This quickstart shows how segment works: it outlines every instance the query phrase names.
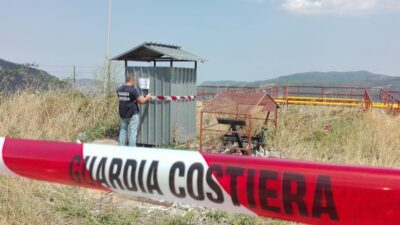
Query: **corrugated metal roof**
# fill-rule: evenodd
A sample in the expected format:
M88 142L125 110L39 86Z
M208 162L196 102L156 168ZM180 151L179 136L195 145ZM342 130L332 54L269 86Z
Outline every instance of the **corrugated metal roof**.
M139 61L150 61L162 59L170 59L180 61L198 61L202 62L206 61L205 59L181 49L181 47L179 46L163 44L158 43L146 42L115 57L111 60L116 60Z

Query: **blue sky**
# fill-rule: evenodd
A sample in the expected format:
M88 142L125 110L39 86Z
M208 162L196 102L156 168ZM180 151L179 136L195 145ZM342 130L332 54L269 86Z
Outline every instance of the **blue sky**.
M400 76L400 1L396 0L205 0L199 1L177 0L156 0L129 1L113 0L112 9L112 25L110 45L110 55L114 56L145 41L153 41L180 45L185 49L208 59L206 63L199 65L199 82L207 80L261 80L298 72L315 71L333 71L368 70L377 73ZM90 77L93 70L104 62L107 16L107 0L89 0L82 1L74 0L64 1L38 0L34 1L22 0L5 1L0 0L0 58L19 63L36 63L53 74L58 74L64 77L71 73L73 64L77 65L78 77Z

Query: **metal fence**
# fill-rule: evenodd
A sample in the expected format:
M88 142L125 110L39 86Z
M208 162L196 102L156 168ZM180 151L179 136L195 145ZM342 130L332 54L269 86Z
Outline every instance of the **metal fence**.
M400 92L398 91L385 90L381 88L369 87L334 86L312 86L290 85L276 86L278 85L263 85L259 87L219 86L198 86L198 99L202 101L210 101L216 94L226 90L230 90L238 92L263 92L268 94L278 102L286 105L293 104L321 105L342 106L354 106L365 107L366 111L372 108L381 108L400 112Z

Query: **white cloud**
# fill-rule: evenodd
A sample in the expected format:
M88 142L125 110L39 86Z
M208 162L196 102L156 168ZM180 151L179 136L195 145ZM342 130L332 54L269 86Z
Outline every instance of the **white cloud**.
M366 14L381 11L400 10L400 0L285 0L282 6L285 10L296 13L305 14L355 14L353 15Z

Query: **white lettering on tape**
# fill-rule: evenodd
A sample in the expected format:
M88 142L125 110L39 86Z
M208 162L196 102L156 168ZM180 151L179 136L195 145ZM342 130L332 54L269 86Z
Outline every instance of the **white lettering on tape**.
M212 173L207 173L209 168L202 155L198 152L126 147L85 144L83 150L83 157L86 161L85 165L91 176L98 183L107 188L119 193L144 197L155 199L160 199L223 209L224 210L230 210L241 213L254 214L252 211L240 205L233 205L229 194L225 192Z

